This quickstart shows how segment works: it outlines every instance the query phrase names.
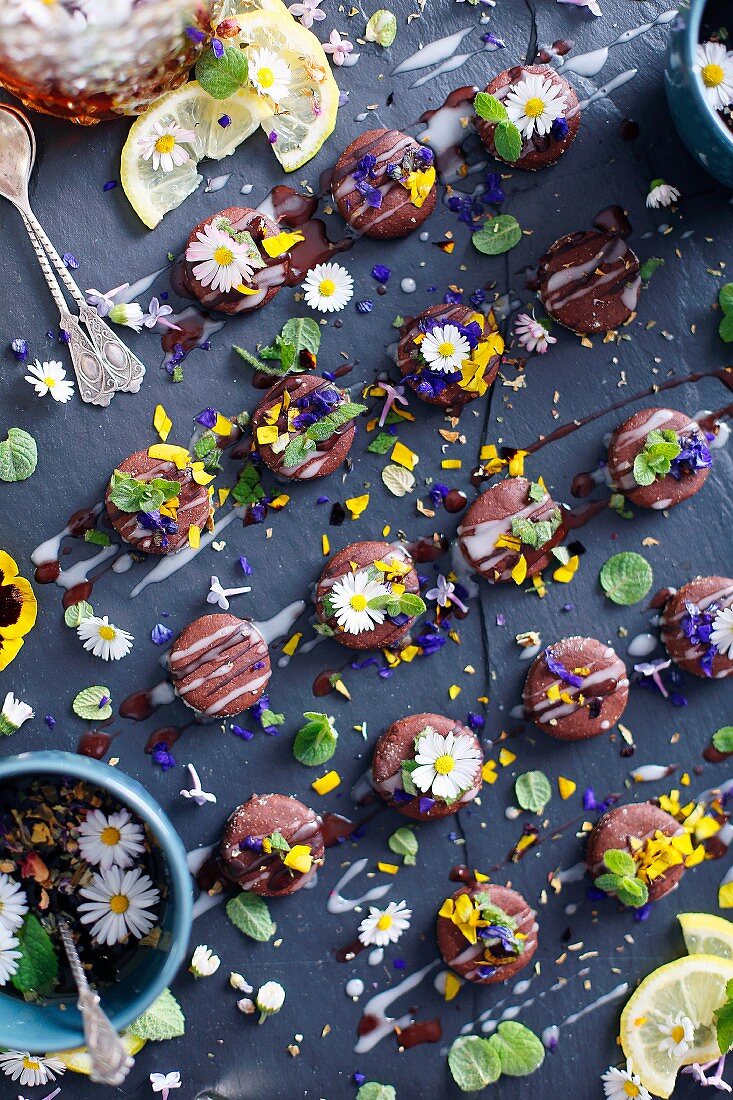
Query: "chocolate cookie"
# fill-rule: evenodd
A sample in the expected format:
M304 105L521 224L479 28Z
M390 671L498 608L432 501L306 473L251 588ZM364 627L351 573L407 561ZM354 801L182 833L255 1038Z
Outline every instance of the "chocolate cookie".
M540 300L549 314L561 324L579 334L592 334L618 328L630 320L637 306L641 285L638 258L621 236L594 231L578 231L556 240L540 261L537 275Z
M635 413L614 431L608 447L608 469L614 487L623 491L630 501L638 506L660 510L671 507L693 496L704 484L712 464L712 458L703 432L698 423L679 411L662 408L648 408ZM663 450L671 445L681 448L676 457L664 457ZM641 454L642 458L635 466L636 460Z
M546 65L515 66L501 72L486 86L485 91L499 100L508 109L509 119L517 125L522 136L522 149L517 160L509 161L497 152L495 141L496 124L481 118L476 119L476 128L487 150L499 159L520 169L536 170L555 163L568 149L576 137L580 124L577 95L572 87L557 71ZM546 105L545 111L538 116L528 115L524 108L528 104L538 100Z
M538 946L538 926L535 913L520 894L510 888L491 884L476 883L460 887L442 906L437 922L436 932L439 951L446 964L467 980L479 984L494 984L512 978L530 962ZM471 899L473 911L480 910L476 942L472 943L462 930L462 925L466 925L463 897Z
M544 650L531 665L524 687L523 699L526 716L539 728L560 740L575 741L590 739L612 728L623 714L627 703L629 683L625 665L612 648L594 639L575 636L565 639Z
M432 151L409 136L395 130L375 129L363 133L349 145L337 162L332 175L332 196L344 220L359 233L376 238L397 238L406 236L421 225L433 211L436 201L435 171Z
M309 440L306 434L310 427L324 423L325 419L351 403L347 394L332 383L318 376L308 375L296 375L282 380L272 387L263 398L252 416L252 430L255 446L266 465L276 473L293 480L308 480L327 476L336 470L348 456L354 439L356 427L354 418L344 423L325 439Z
M265 896L282 896L294 893L311 881L324 860L325 845L321 818L312 810L294 797L280 794L254 795L232 814L225 825L220 847L219 862L226 877L246 891Z
M430 307L416 318L409 319L401 328L397 354L397 365L406 383L425 402L445 408L458 408L484 394L494 381L500 365L503 342L492 313L486 317L466 306L440 304ZM438 358L443 342L465 350L465 357L454 356L452 365L448 366L444 357ZM429 335L428 347L424 342Z
M171 460L151 456L150 451L167 450L163 445L156 445L146 450L135 452L117 467L106 490L105 501L110 521L123 540L142 552L160 555L174 553L189 545L189 531L194 526L199 532L213 527L213 510L207 485L196 483L190 460L181 469ZM121 490L141 490L142 483L149 484L156 479L180 483L180 491L172 499L167 489L165 498L159 493L160 504L156 507L137 508L140 499L139 492L129 491L123 494ZM111 498L111 494L123 505L129 503L133 506L129 509L117 505ZM129 478L140 484L127 486L121 484ZM175 448L176 452L183 452L182 448ZM201 478L208 482L212 478Z
M255 703L264 692L271 675L269 654L266 642L254 624L227 613L201 616L183 629L174 642L169 655L169 668L176 694L191 708L201 714L217 717L237 715Z
M194 227L188 239L183 261L176 273L183 294L197 299L208 309L232 315L253 311L267 304L287 282L290 271L290 255L288 251L280 251L273 255L268 254L263 244L266 237L277 237L283 231L277 222L256 210L233 205L203 220ZM204 254L213 253L217 247L228 250L233 259L240 259L233 285L221 285L216 268L221 272L222 266L203 258ZM225 260L229 258L223 253L219 258Z
M609 872L610 868L604 862L605 853L612 849L625 850L634 857L637 864L637 875L648 888L650 902L658 900L675 888L685 869L683 862L675 862L660 875L650 878L645 871L645 858L649 853L646 846L655 842L657 832L668 838L681 836L684 830L674 817L651 802L615 806L601 817L588 837L586 853L586 864L594 879ZM659 846L665 847L663 840Z
M660 618L661 638L669 655L680 667L696 676L710 678L724 678L733 674L733 579L719 576L707 577L698 576L682 587L668 599Z
M508 477L483 492L468 509L458 531L458 543L464 557L472 568L491 583L514 581L519 583L543 570L552 559L551 549L561 543L565 533L562 521L562 511L541 486L522 477Z
M430 713L407 715L394 723L380 736L375 746L371 769L373 787L383 800L399 812L411 818L422 821L446 817L457 812L478 795L482 784L483 751L476 735L460 723L441 715ZM431 761L438 761L437 767L432 766ZM447 796L443 788L451 789Z
M316 586L316 609L319 620L333 629L335 639L348 648L363 650L393 646L408 632L416 616L426 609L419 595L419 582L410 555L401 547L378 541L367 541L351 544L333 556L324 570ZM377 601L380 606L368 607L371 601Z

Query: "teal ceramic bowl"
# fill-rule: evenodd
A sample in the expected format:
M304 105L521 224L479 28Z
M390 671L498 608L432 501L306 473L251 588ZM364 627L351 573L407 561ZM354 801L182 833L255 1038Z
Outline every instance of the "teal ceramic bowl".
M673 121L679 135L689 151L708 173L727 186L733 188L733 135L717 113L708 106L704 98L700 77L694 72L695 56L706 0L682 0L678 15L671 25L665 81L668 102Z
M184 847L172 824L156 801L138 782L114 768L89 758L60 751L39 751L0 759L0 785L25 776L61 775L83 780L106 791L148 825L161 850L168 889L166 901L158 916L163 933L156 949L146 949L140 961L121 982L100 992L103 1007L119 1032L148 1007L173 979L187 951L192 915L192 886ZM80 1017L72 998L67 998L65 1010L52 1000L46 1004L25 1003L18 997L0 990L0 1048L22 1049L38 1054L83 1046L84 1038Z

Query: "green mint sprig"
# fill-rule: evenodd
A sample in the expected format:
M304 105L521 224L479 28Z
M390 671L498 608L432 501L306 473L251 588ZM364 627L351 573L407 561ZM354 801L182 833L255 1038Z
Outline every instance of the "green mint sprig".
M718 1044L721 1054L726 1055L733 1045L733 978L726 983L726 1000L722 1006L716 1010L714 1017Z
M284 377L290 373L301 373L315 368L321 340L321 327L312 317L289 318L271 345L259 349L257 356L242 348L233 344L233 350L253 369L278 378ZM276 367L267 364L271 361L277 363Z
M308 427L305 432L292 439L285 450L283 457L283 464L287 468L296 466L306 459L310 453L316 449L317 443L327 440L339 429L353 420L366 410L367 406L347 401L335 409L320 420Z
M306 722L297 733L293 745L293 756L302 764L310 767L319 766L327 762L335 753L338 737L338 733L333 724L333 719L325 714L316 712L304 712Z
M626 851L622 849L609 849L604 853L603 861L609 872L595 878L594 884L597 888L608 894L616 896L622 904L638 909L647 903L649 894L647 885L638 877L636 864L632 856Z
M388 845L391 851L398 855L402 855L404 865L408 866L412 866L416 864L416 858L419 848L419 842L414 830L408 827L399 827L388 839Z
M368 601L367 607L377 610L385 610L389 618L393 618L401 614L405 614L413 618L423 613L426 609L425 603L419 596L406 592L399 596L389 593L382 596L377 596Z
M242 933L259 942L268 942L276 932L276 925L272 920L266 903L263 898L250 892L244 891L229 900L226 905L226 914L228 918Z
M233 95L248 82L248 64L245 52L234 46L225 46L221 55L217 57L212 47L207 48L198 58L195 68L196 79L201 86L213 99L220 100L226 99Z
M219 449L216 435L211 429L207 429L202 434L195 442L193 446L193 453L195 458L203 462L205 471L213 474L221 468L220 449Z
M14 987L22 994L43 994L53 988L57 980L59 967L58 957L52 940L36 916L28 912L24 918L22 926L16 933L21 957L18 961L17 970L11 979Z
M287 853L292 847L279 830L275 830L268 838L270 845L272 851L283 852Z
M680 454L682 449L675 430L659 429L654 429L648 433L643 450L636 456L633 466L633 478L641 486L649 486L658 478L664 477L670 472L672 460Z
M550 541L562 523L561 509L555 508L547 520L535 521L521 517L514 517L512 521L511 532L514 537L519 538L521 542L533 549L538 549Z
M509 120L508 113L503 103L493 95L485 92L479 92L476 96L474 102L474 110L479 117L495 125L493 139L497 154L504 160L513 163L520 157L523 145L521 134L517 126Z
M237 482L231 492L231 496L237 505L247 506L258 502L263 499L265 494L260 484L260 474L251 462L247 462L243 467Z
M146 482L133 477L129 474L116 469L112 476L109 498L121 512L148 512L157 510L163 504L177 496L181 490L181 484L177 481L160 478L155 478Z

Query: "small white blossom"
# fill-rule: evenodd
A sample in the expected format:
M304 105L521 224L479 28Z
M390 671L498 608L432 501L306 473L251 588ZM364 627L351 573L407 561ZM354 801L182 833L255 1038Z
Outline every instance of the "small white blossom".
M5 872L0 872L0 930L5 930L12 935L18 929L22 926L24 917L28 910L26 894L19 883L12 879Z
M221 610L226 611L229 609L229 597L251 592L251 587L246 586L230 589L224 589L217 576L211 576L210 583L210 587L207 597L207 603L218 605Z
M156 296L152 297L148 306L148 311L143 315L142 324L149 329L153 329L158 323L167 329L179 331L181 327L165 319L174 312L172 308L169 304L161 304Z
M656 179L651 182L650 189L646 198L646 207L655 209L661 207L668 207L673 203L678 201L680 197L680 191L676 188L668 184L663 179Z
M641 1082L639 1076L633 1073L631 1061L627 1060L626 1069L622 1070L612 1066L600 1077L603 1083L604 1095L608 1100L629 1100L630 1096L638 1100L652 1100L650 1093Z
M668 1014L664 1022L657 1025L657 1029L663 1037L657 1048L660 1052L666 1052L670 1058L681 1059L685 1056L694 1038L694 1027L691 1020L680 1010L676 1015Z
M0 1069L14 1081L18 1081L20 1085L33 1087L45 1085L64 1073L66 1068L62 1062L56 1058L33 1055L26 1051L8 1050L0 1053Z
M131 651L133 640L133 636L126 631L116 627L108 621L108 616L99 617L91 615L80 622L77 628L77 635L84 644L84 649L91 652L93 656L100 657L105 661L122 659Z
M404 900L398 903L390 902L386 908L382 910L374 906L370 907L368 916L362 920L359 926L359 939L362 944L367 947L375 946L384 947L399 940L404 931L409 928L412 913Z
M251 993L253 988L244 978L242 975L236 972L230 972L229 983L232 988L238 991L246 993Z
M0 735L8 736L14 733L28 720L34 717L34 713L31 707L27 704L14 697L12 692L8 692L0 710Z
M154 122L149 135L138 140L143 160L151 160L154 172L161 170L166 174L171 173L174 169L188 162L190 158L189 152L184 148L182 143L190 144L195 141L195 132L184 128L175 122L165 123L162 118Z
M320 9L321 0L304 0L289 6L288 10L293 17L298 18L303 26L309 29L312 27L314 21L319 22L326 18L326 13Z
M189 789L181 789L179 794L187 799L195 801L197 805L201 806L210 803L216 803L217 799L215 795L204 791L201 784L200 778L194 765L190 763L187 766L191 779L192 787Z
M347 38L342 38L338 30L333 29L329 37L329 41L323 44L323 48L325 52L332 55L333 63L337 66L342 66L355 47Z
M180 1071L172 1071L166 1074L155 1072L150 1074L149 1078L153 1092L162 1094L162 1100L168 1100L169 1091L181 1087Z
M311 308L321 312L337 312L343 309L353 296L353 278L344 267L334 262L314 265L308 272L302 287L305 293L306 304Z
M535 351L539 354L544 354L548 351L549 345L557 342L555 337L551 336L543 324L536 320L533 314L519 313L515 319L513 328L514 334L519 344L530 352Z
M718 653L733 660L733 607L719 609L716 613L713 622L713 629L710 638Z
M206 945L200 945L194 950L189 968L190 972L196 979L213 975L219 969L221 961L219 957Z
M256 997L256 1006L260 1013L260 1018L259 1023L263 1022L267 1016L274 1014L280 1011L285 1001L285 990L277 981L267 981L258 991Z
M73 394L74 387L72 382L66 378L66 372L61 362L57 361L47 361L42 363L38 360L28 366L29 374L25 376L25 380L34 387L37 396L42 397L48 394L57 402L64 403L70 400Z
M120 303L113 305L108 314L109 318L113 323L129 327L137 332L141 331L144 316L143 311L139 304L134 303Z

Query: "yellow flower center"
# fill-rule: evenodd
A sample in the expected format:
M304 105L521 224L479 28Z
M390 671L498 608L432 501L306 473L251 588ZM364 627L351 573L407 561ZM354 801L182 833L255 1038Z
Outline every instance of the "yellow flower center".
M351 608L358 612L361 612L365 610L367 606L367 599L362 593L352 595L350 599L350 604Z
M155 147L156 151L161 154L168 154L172 152L176 144L174 136L170 134L163 134L156 140Z
M640 1093L639 1087L629 1080L624 1083L624 1093L629 1097L635 1098L639 1097Z
M704 85L709 88L716 87L722 83L724 79L724 69L719 65L714 63L710 63L702 67L701 74Z
M334 281L328 278L321 281L319 285L319 291L322 297L330 297L335 293L336 287Z
M110 625L102 625L99 629L99 637L104 640L111 641L115 638L116 634L114 627Z
M275 81L275 77L273 71L268 67L263 67L258 70L257 79L260 86L266 89L271 88Z
M685 1032L684 1027L680 1025L676 1025L676 1026L672 1028L671 1037L675 1044L679 1044L684 1038Z
M46 386L50 389L54 388L57 380L52 376L45 376L43 380Z
M441 775L448 775L454 769L455 765L453 757L445 753L437 758L434 764L435 771Z
M391 915L385 913L381 915L377 923L377 928L382 931L388 930L393 924L393 919Z
M109 826L104 829L100 835L100 841L105 845L112 847L117 845L122 837L119 830L111 826Z
M110 897L109 906L111 911L116 914L123 914L129 909L129 900L126 896L119 894Z
M527 118L537 118L542 114L545 108L545 105L542 99L538 97L532 97L525 103L524 113Z
M456 352L453 344L447 341L443 341L438 347L438 352L441 357L449 358Z
M40 1062L28 1055L23 1058L23 1064L24 1068L33 1071L38 1071L40 1068Z
M217 265L224 267L231 265L233 263L234 257L232 250L224 245L220 245L213 251L213 258Z

